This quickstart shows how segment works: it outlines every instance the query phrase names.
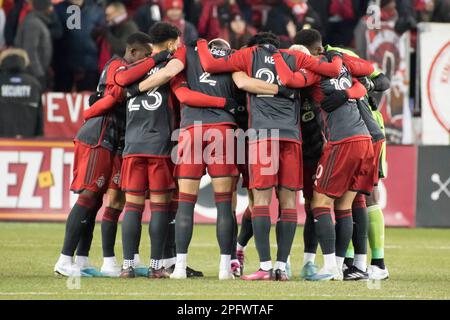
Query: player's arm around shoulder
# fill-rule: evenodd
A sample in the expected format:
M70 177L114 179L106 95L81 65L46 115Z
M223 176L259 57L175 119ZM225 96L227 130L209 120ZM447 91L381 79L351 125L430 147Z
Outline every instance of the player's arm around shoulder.
M182 61L178 59L173 59L168 62L166 66L162 68L146 79L139 83L139 91L142 92L148 91L154 88L165 84L170 81L170 80L184 69L184 65Z
M234 72L232 75L233 80L237 88L241 90L246 91L250 93L257 94L276 95L278 92L278 86L274 84L270 84L262 80L249 77L244 71L240 71L238 72Z

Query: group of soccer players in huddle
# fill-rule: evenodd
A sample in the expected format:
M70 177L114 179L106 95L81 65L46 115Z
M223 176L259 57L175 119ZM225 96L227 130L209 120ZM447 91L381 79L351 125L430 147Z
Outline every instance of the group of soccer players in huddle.
M216 234L220 249L219 279L270 280L287 281L291 275L289 257L297 226L297 194L301 189L305 200L304 255L301 277L309 281L387 279L388 271L384 264L384 217L377 202L377 182L384 174L384 136L382 120L371 94L389 89L389 80L369 62L359 58L352 51L328 46L323 48L320 33L313 29L300 31L295 38L295 44L289 50L279 49L279 40L272 33L262 32L252 37L245 48L233 51L224 39L200 40L190 44L180 45L180 31L168 22L154 24L148 34L136 33L129 36L125 56L112 58L103 70L96 93L89 98L90 108L84 111L85 122L75 138L74 175L71 190L80 194L67 219L63 248L54 269L56 273L67 276L145 277L180 279L204 275L187 266L188 248L192 237L194 210L202 176L207 172L211 178L217 210ZM105 192L107 196L101 224L103 263L100 272L91 266L88 258L97 213L102 206ZM150 265L145 267L139 256L142 215L147 197L150 201L151 214L149 233L151 242ZM273 266L270 248L270 208L274 189L279 205L276 227L277 257ZM244 214L239 233L236 218L236 187L241 175L243 187L248 189L249 205ZM253 236L260 261L259 271L244 274L244 250ZM122 212L123 265L118 265L114 250L118 220ZM319 269L315 263L316 251L320 243L324 265ZM367 241L370 245L372 260L367 267Z

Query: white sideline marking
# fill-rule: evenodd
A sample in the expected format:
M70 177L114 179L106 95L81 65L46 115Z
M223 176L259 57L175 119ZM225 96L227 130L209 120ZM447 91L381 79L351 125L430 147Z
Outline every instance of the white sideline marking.
M162 297L179 296L183 297L192 296L198 296L199 293L190 292L186 293L176 292L170 293L166 292L160 294L156 293L140 292L116 293L104 292L72 292L68 293L64 292L0 292L0 296L20 296L24 295L41 296L47 296L51 295L62 296L132 296L149 296ZM335 295L331 294L312 294L308 295L296 294L283 294L283 297L300 297L304 298L317 297L329 298L338 297L359 298L370 299L381 299L379 298L388 299L435 299L435 298L426 296L392 295L379 295L363 296L355 294L339 294ZM208 293L208 297L215 296L221 297L226 296L235 297L237 296L242 297L251 296L255 296L254 294L240 293L226 293L216 294ZM258 297L267 297L274 298L273 294L258 294ZM448 297L440 297L443 299L448 299Z

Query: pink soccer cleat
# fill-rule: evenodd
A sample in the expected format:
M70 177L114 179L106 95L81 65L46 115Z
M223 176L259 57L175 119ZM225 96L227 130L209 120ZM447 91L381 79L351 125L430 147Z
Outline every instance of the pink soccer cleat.
M265 271L261 269L259 269L259 270L249 275L243 276L242 277L243 280L251 281L258 280L273 280L273 271L271 268L269 271Z

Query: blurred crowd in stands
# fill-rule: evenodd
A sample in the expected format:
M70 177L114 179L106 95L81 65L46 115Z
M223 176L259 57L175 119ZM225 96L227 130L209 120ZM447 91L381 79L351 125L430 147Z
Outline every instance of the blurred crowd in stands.
M441 22L450 22L450 0L265 0L81 0L0 0L2 4L0 11L0 50L13 47L23 49L28 56L23 68L14 72L28 73L38 80L42 91L78 92L95 90L100 72L107 61L116 54L121 56L125 49L126 37L138 30L145 32L157 21L168 21L176 25L182 31L184 43L189 43L200 37L208 40L219 37L228 40L233 48L237 49L245 45L247 39L258 31L270 31L279 36L283 47L290 47L297 31L304 28L314 28L322 32L324 43L354 48L364 56L364 48L357 40L364 36L358 34L366 22L368 5L375 3L381 7L380 20L394 20L396 32L400 34L409 30L414 34L418 22L426 21ZM0 64L0 73L13 72Z

